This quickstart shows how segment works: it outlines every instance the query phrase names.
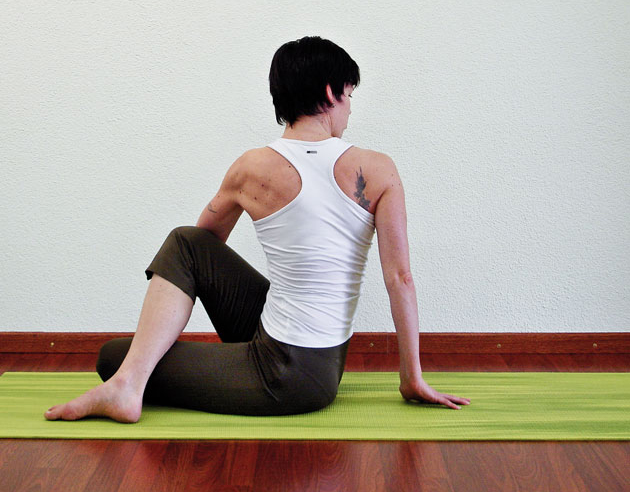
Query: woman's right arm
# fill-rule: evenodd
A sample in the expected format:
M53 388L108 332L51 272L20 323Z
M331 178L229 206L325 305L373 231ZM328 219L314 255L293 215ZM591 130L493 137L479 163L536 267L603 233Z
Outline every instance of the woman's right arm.
M195 226L209 230L226 243L228 237L244 210L239 202L239 189L242 184L242 177L243 173L238 171L242 168L242 158L239 158L230 168L226 174L217 193L207 206L201 213Z

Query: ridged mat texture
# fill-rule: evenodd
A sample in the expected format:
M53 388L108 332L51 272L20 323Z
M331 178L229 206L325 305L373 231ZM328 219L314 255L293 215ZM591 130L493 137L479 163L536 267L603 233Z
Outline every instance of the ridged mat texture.
M289 440L624 440L630 439L630 373L470 373L425 373L425 379L438 390L472 398L472 404L457 411L433 405L405 402L398 392L398 373L345 372L335 403L322 410L304 415L274 417L253 417L218 415L188 410L145 405L141 419L137 424L122 424L98 417L74 422L46 421L42 413L52 405L72 399L100 382L96 373L17 373L6 373L0 377L0 438L129 439L223 439Z

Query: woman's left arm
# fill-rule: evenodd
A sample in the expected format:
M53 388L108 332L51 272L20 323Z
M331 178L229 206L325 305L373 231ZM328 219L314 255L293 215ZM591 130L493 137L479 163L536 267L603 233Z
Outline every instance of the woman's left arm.
M405 399L441 404L457 410L459 405L466 405L470 403L468 399L438 392L423 379L419 353L419 333L418 310L415 287L410 268L405 205L403 187L394 164L390 159L386 158L385 166L386 172L380 172L387 182L383 183L385 189L378 201L375 216L380 258L386 287L389 296L392 315L398 339L400 362L400 392Z

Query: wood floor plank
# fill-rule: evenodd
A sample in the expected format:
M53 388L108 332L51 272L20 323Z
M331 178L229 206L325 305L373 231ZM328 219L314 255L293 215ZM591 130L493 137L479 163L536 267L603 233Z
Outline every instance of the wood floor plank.
M448 475L446 465L441 450L441 443L435 442L408 442L410 443L399 443L405 445L403 449L396 445L396 455L409 454L416 469L417 477L416 488L410 489L425 492L454 492L452 481ZM398 443L387 443L391 446Z
M594 448L603 464L608 467L611 474L611 485L614 489L615 484L622 484L626 490L630 490L630 474L628 470L630 466L630 442L595 442L583 447Z
M598 489L592 489L588 487L581 476L576 469L571 456L575 450L585 445L584 443L570 443L554 442L548 448L549 461L553 468L556 476L562 477L562 482L563 490L588 491ZM563 445L568 443L568 447Z
M475 442L457 446L457 442L440 446L446 465L447 474L451 479L454 490L484 491L499 490L507 492L525 490L548 491L561 492L565 490L559 484L559 477L552 474L546 465L547 460L544 443L516 443Z
M314 461L310 451L312 447L300 443L267 441L260 443L255 476L256 483L259 488L271 492L282 491L283 485L290 484L292 490L301 490L308 491L315 490L314 469L320 465Z
M379 451L385 483L388 489L402 492L422 490L422 482L413 454L409 452L409 448L408 443L401 442L397 443L379 443Z
M153 490L156 477L159 475L161 463L170 458L167 454L167 449L170 441L141 441L126 468L118 490L128 491ZM113 448L126 445L123 443L112 443ZM167 479L165 482L171 483Z
M582 483L584 483L586 490L603 490L613 492L627 492L630 487L630 481L627 469L630 462L625 460L624 471L619 468L616 463L606 459L605 453L602 452L602 446L606 443L592 443L589 445L575 445L575 443L559 443L558 448L567 456L571 466L571 475L575 477L579 477Z
M303 490L328 492L334 490L333 486L351 475L349 460L344 447L337 442L291 442L289 446L289 452L287 457L290 461L295 485ZM302 463L299 459L300 455L307 456L310 463Z
M116 491L125 492L120 487L122 482L136 451L140 444L140 441L105 441L107 444L102 455L97 464L96 468L89 478L83 490L86 492L109 492Z
M255 483L256 463L257 463L259 443L254 441L233 443L228 446L226 454L226 462L225 471L222 477L225 483L231 486L241 487L245 488L250 487L254 487Z
M86 490L87 485L98 466L104 454L109 441L85 441L67 440L55 442L51 449L53 453L62 458L65 462L63 467L50 483L52 484L50 490L68 491L73 490L79 491Z
M17 481L17 477L21 476L22 469L25 465L20 459L19 453L22 453L26 447L26 441L5 439L0 441L0 490L14 490Z
M364 442L347 442L339 444L347 455L348 462L352 465L349 476L343 478L343 482L349 487L345 490L388 490L382 457L382 446L393 443Z
M25 473L29 473L25 469L28 465L30 456L29 441L13 440L2 440L0 443L0 490L14 491L24 480Z
M256 490L311 491L368 490L390 490L385 487L386 482L382 469L382 463L379 451L379 443L371 442L349 442L343 441L321 442L284 442L273 441L261 443L257 463L255 478Z
M169 442L166 446L164 454L159 462L159 466L156 467L154 479L149 490L157 492L169 492L175 490L186 490L186 484L188 480L189 472L196 445L195 443L187 443L183 446L181 442ZM120 491L126 491L130 489L121 487Z
M343 483L349 490L374 490L375 485L381 487L385 480L379 469L374 469L375 464L379 458L377 443L371 443L361 447L351 442L328 442L294 443L294 449L302 449L304 444L308 447L313 463L311 470L311 490L331 492L338 490L339 484Z
M230 485L230 478L239 474L241 463L234 462L234 456L239 447L256 450L256 443L243 442L217 441L215 442L197 442L189 471L189 476L185 490L197 491L206 490L219 490ZM248 469L256 466L257 458L254 453L251 462L243 463L243 468Z
M535 443L529 443L525 446L522 446L518 443L504 443L502 449L505 457L506 465L510 471L515 484L515 490L535 490L540 491L547 490L550 492L562 492L564 489L562 483L562 478L558 473L554 473L554 469L550 466L548 457L549 449L548 443L544 442L539 442ZM533 460L532 455L536 457Z
M510 481L510 472L504 458L503 446L484 447L484 443L467 443L466 446L440 446L445 463L446 472L451 481L453 489L477 491L486 490L499 490L506 492L513 490L515 484Z

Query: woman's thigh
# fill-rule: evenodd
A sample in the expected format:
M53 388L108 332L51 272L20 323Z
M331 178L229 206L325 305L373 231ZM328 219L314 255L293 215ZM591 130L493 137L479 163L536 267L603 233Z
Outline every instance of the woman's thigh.
M145 393L145 402L161 405L180 407L218 413L249 415L279 415L303 413L323 408L334 400L343 369L347 344L334 349L307 349L288 345L274 340L260 327L251 343L228 343L176 342L160 361L149 379ZM119 339L109 342L102 348L97 367L102 379L106 380L114 374L127 353L132 339Z
M200 299L222 341L227 342L244 342L252 340L257 327L269 287L269 281L233 250L211 232L201 228L189 226L174 228L145 272L149 280L154 273L176 285L190 296L193 300Z

